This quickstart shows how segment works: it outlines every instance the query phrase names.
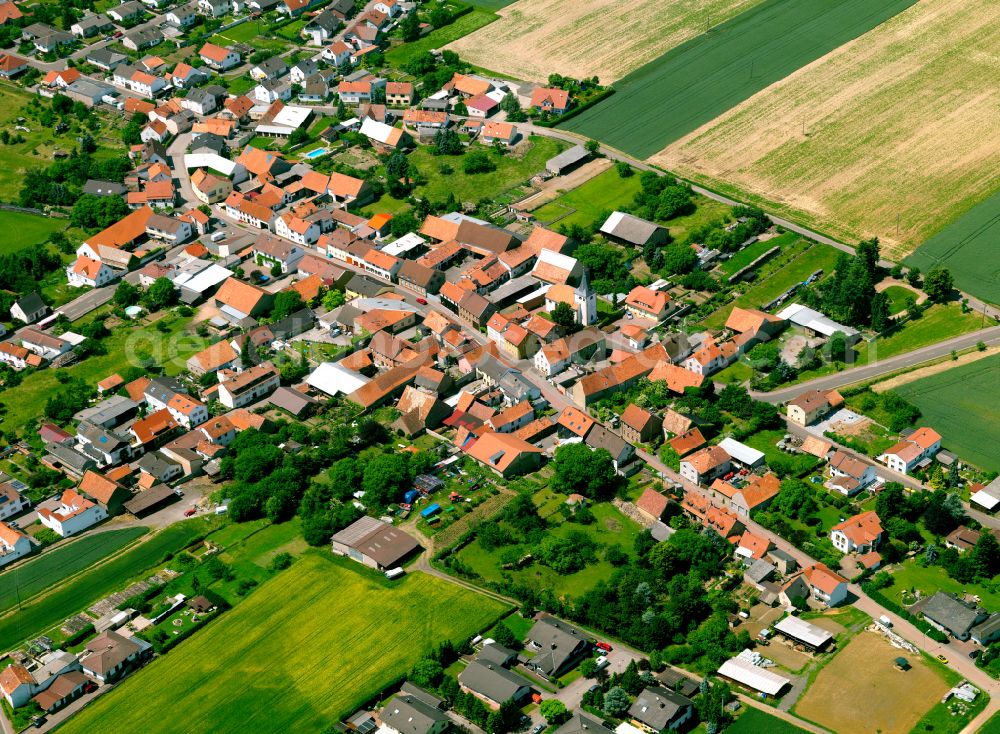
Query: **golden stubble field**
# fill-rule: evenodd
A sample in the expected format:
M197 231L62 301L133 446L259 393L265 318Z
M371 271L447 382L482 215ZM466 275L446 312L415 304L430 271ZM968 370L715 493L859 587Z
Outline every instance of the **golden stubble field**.
M768 88L650 158L653 162L722 191L755 197L830 234L849 239L878 235L887 255L898 257L910 252L927 237L990 195L1000 184L1000 4L994 0L923 0L903 13Z
M714 26L758 4L761 0L612 0L520 0L498 11L500 19L446 46L473 64L520 79L544 82L552 72L575 78L598 77L601 83L610 83L706 30L709 23Z

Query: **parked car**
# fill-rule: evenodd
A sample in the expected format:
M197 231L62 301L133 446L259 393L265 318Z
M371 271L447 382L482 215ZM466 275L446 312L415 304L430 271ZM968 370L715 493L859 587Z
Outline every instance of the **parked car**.
M942 654L938 654L936 657L937 660L944 664L948 664L949 662L948 658Z
M595 646L599 649L608 652L612 651L612 647L609 643L601 641L602 642L597 642Z
M197 508L196 507L192 507L188 509L182 514L186 517L190 517L196 514L197 510Z
M416 297L416 302L421 305L427 305L428 301L424 298L420 297Z
M981 654L981 650L976 649L969 652L969 658L973 659L977 659L980 655Z
M534 726L531 730L531 734L540 734L547 726L543 723L539 723Z

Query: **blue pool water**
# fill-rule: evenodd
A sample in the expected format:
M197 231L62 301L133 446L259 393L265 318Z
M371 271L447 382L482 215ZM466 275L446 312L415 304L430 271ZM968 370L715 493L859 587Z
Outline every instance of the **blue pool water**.
M318 148L311 151L304 156L305 158L310 159L314 159L322 156L326 154L327 150L324 148Z

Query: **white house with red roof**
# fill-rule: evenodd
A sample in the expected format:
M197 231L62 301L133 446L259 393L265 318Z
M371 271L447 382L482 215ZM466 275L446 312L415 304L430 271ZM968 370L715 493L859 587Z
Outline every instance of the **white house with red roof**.
M275 233L279 236L301 245L314 245L318 240L322 232L319 223L295 216L289 212L278 217L275 221Z
M3 566L31 553L32 549L32 544L25 534L5 523L0 522L0 566Z
M830 538L834 546L843 553L853 553L864 554L877 549L883 537L883 529L878 515L873 511L866 512L853 516L836 525L831 528Z
M74 287L100 287L115 279L115 271L99 260L84 256L79 256L72 266L68 266L66 270L69 286Z
M52 509L41 507L37 509L39 521L62 537L68 537L82 531L107 518L108 514L106 510L72 489L67 489L59 500L58 508Z
M548 112L554 115L560 115L565 113L569 108L570 97L568 91L556 88L538 87L533 90L529 107L536 109L540 112Z
M216 45L211 43L205 43L199 52L201 59L210 67L217 70L225 70L233 67L239 64L241 60L240 54L234 50Z
M880 455L878 459L891 469L902 474L908 474L916 468L927 465L930 461L941 449L941 435L929 427L920 427Z

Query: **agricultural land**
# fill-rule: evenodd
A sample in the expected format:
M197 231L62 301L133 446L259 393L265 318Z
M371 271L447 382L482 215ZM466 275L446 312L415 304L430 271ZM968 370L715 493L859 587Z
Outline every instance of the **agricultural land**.
M266 584L225 617L134 678L71 719L65 733L92 731L94 726L155 734L206 731L224 734L262 726L269 731L320 731L332 718L345 715L404 672L434 645L448 639L459 641L492 625L504 611L504 605L432 577L417 573L391 585L330 556L307 554L282 576ZM183 711L183 716L163 716L168 710Z
M652 157L654 162L730 195L741 195L846 240L878 235L888 256L899 257L994 193L1000 154L1000 129L995 112L1000 98L994 57L987 50L1000 45L1000 7L987 0L926 0L763 91ZM599 133L596 119L583 114L570 126L582 132ZM625 126L636 124L640 118L623 116Z
M925 420L944 436L944 442L962 457L986 470L1000 471L1000 458L994 448L1000 444L1000 411L997 406L997 397L1000 390L1000 356L993 356L897 387L896 392L919 407Z
M643 159L719 116L755 94L864 33L913 4L914 0L885 0L875 3L865 0L834 1L828 0L768 0L678 47L642 67L615 84L617 92L612 98L580 114L565 125L567 129L592 137Z
M708 24L718 24L758 4L762 0L671 0L665 3L652 3L636 0L577 3L564 0L521 0L498 11L500 20L451 44L449 48L471 63L521 79L544 82L552 72L577 78L597 76L602 83L614 82L640 66L653 61L670 49L704 32Z

